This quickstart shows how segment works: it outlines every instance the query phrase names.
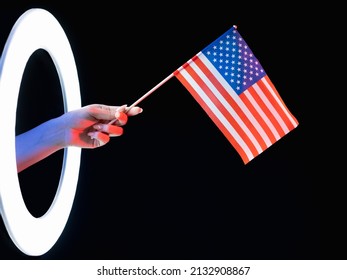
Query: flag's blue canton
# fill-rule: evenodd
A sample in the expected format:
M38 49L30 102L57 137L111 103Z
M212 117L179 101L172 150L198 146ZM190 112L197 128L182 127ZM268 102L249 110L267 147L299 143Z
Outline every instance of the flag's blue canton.
M246 43L235 28L233 27L204 49L202 52L210 61L219 72L235 91L239 95L250 86L266 75L264 70Z

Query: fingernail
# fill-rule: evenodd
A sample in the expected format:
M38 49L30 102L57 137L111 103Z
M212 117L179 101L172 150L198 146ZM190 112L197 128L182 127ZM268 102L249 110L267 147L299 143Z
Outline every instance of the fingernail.
M102 128L103 127L99 124L97 124L92 127L97 130L101 130Z

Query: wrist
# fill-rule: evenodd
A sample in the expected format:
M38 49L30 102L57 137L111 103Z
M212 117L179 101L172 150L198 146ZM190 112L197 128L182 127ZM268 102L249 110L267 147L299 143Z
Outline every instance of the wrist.
M55 147L56 150L58 150L66 147L67 145L65 137L65 129L61 117L56 117L58 118L53 118L47 121L40 125L39 129L43 130L42 131L41 133L42 137L41 141L46 145L51 147Z

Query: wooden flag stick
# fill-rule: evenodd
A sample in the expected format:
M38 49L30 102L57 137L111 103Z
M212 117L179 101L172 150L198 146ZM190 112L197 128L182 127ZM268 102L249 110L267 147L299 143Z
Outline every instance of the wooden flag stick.
M154 87L138 99L129 107L127 108L125 112L129 111L131 108L137 105L146 98L157 89L165 83L175 75L172 73L168 76ZM118 119L115 119L111 121L107 124L112 124Z

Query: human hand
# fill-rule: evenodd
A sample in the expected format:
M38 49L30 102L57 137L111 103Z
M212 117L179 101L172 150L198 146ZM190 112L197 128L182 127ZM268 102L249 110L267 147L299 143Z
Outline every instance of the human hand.
M96 148L104 145L109 142L111 137L121 136L123 133L123 127L128 121L128 117L137 115L142 112L142 108L136 106L131 108L130 108L125 105L121 106L111 106L100 104L91 104L76 110L68 112L61 116L65 129L65 142L64 146L75 146L83 148Z

